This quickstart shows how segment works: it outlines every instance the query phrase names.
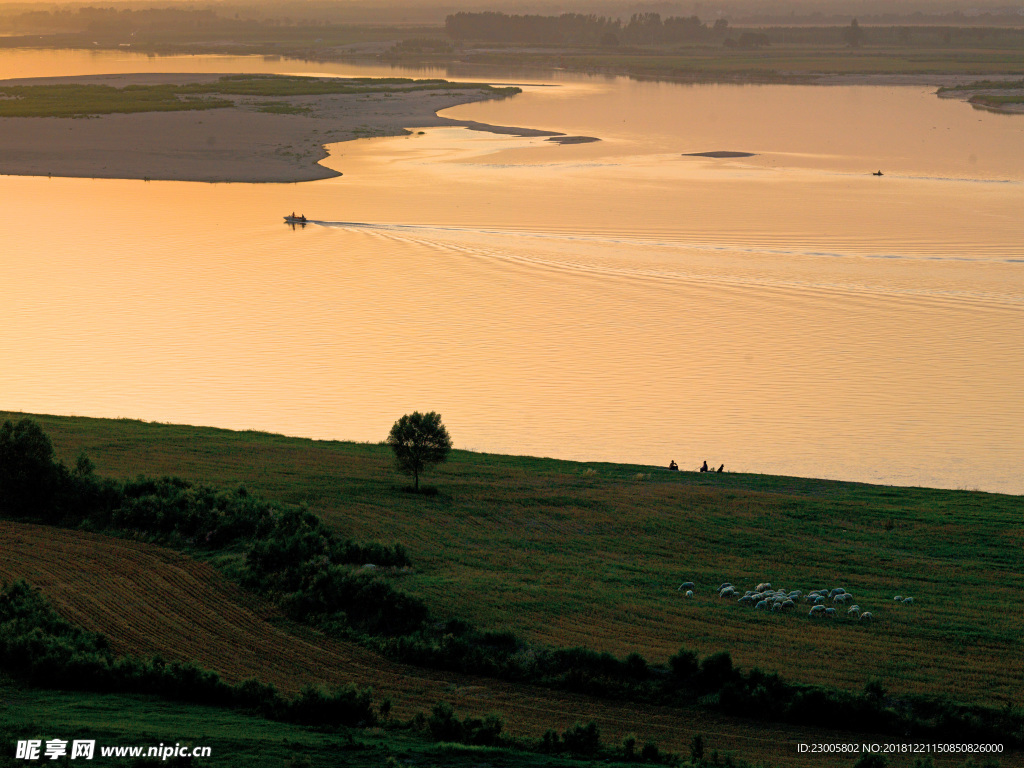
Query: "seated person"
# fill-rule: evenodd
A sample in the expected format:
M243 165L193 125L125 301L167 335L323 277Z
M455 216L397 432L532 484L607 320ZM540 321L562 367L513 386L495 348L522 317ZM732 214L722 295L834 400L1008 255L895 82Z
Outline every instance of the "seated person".
M702 466L699 471L702 472L708 472L709 470L706 460L705 459Z
M674 460L671 460L668 469L672 471L678 471L678 466Z

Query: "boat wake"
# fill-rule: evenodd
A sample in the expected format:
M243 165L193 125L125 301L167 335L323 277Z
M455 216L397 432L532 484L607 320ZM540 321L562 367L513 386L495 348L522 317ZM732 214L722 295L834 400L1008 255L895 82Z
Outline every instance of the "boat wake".
M681 239L652 238L641 236L623 236L561 231L543 231L431 225L312 220L308 223L322 226L374 232L429 236L433 233L491 236L495 237L627 246L692 251L696 250L715 253L758 254L785 256L844 259L869 259L946 262L1018 264L1024 262L1018 252L994 251L986 255L973 251L971 256L935 252L899 253L866 250L862 248L839 249L781 247L770 242L771 236L764 237L767 242L743 242L741 234L734 242L722 242L720 238L713 239L692 233L681 233Z

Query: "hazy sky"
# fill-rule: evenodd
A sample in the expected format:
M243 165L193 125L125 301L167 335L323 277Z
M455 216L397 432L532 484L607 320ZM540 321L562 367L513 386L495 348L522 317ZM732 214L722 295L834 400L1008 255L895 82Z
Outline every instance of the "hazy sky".
M656 0L648 2L636 0L332 0L328 3L321 0L281 0L266 3L225 0L85 0L78 2L55 2L51 0L0 0L0 4L9 7L25 6L54 8L83 6L106 7L117 5L164 7L182 4L213 8L222 7L261 7L270 13L328 6L335 8L376 8L391 10L402 8L435 9L443 14L465 9L490 9L511 12L544 12L548 13L573 12L615 13L644 10L674 13L700 8L712 8L737 6L756 7L766 13L796 6L804 9L832 13L845 7L862 6L877 6L896 13L909 13L919 9L942 10L989 8L1018 10L1024 6L1011 0L863 0Z

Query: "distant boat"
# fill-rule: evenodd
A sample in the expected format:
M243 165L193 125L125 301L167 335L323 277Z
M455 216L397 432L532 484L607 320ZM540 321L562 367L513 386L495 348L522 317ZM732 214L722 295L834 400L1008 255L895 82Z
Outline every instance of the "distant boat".
M303 215L296 216L294 213L291 215L286 215L283 220L287 223L294 224L299 223L304 224L308 222L307 218Z
M874 171L872 175L877 176L881 176L884 174L879 170L875 172Z

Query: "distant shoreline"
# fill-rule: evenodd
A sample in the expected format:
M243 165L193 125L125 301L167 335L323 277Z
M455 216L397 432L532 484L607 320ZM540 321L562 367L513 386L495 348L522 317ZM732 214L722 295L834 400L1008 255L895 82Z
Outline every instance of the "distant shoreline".
M276 99L309 110L299 114L260 112L250 100L237 99L234 107L209 110L96 115L80 118L56 117L0 117L0 174L63 177L258 183L288 183L337 177L340 173L319 163L329 156L326 145L365 137L405 135L412 128L461 125L483 131L493 127L439 117L437 111L496 97L482 89L445 90L443 84L436 89L382 94L333 94L326 96L283 97ZM130 74L10 80L0 81L0 85L99 84L116 86L208 82L220 79L222 74ZM520 135L561 135L554 132L523 129L497 129Z

